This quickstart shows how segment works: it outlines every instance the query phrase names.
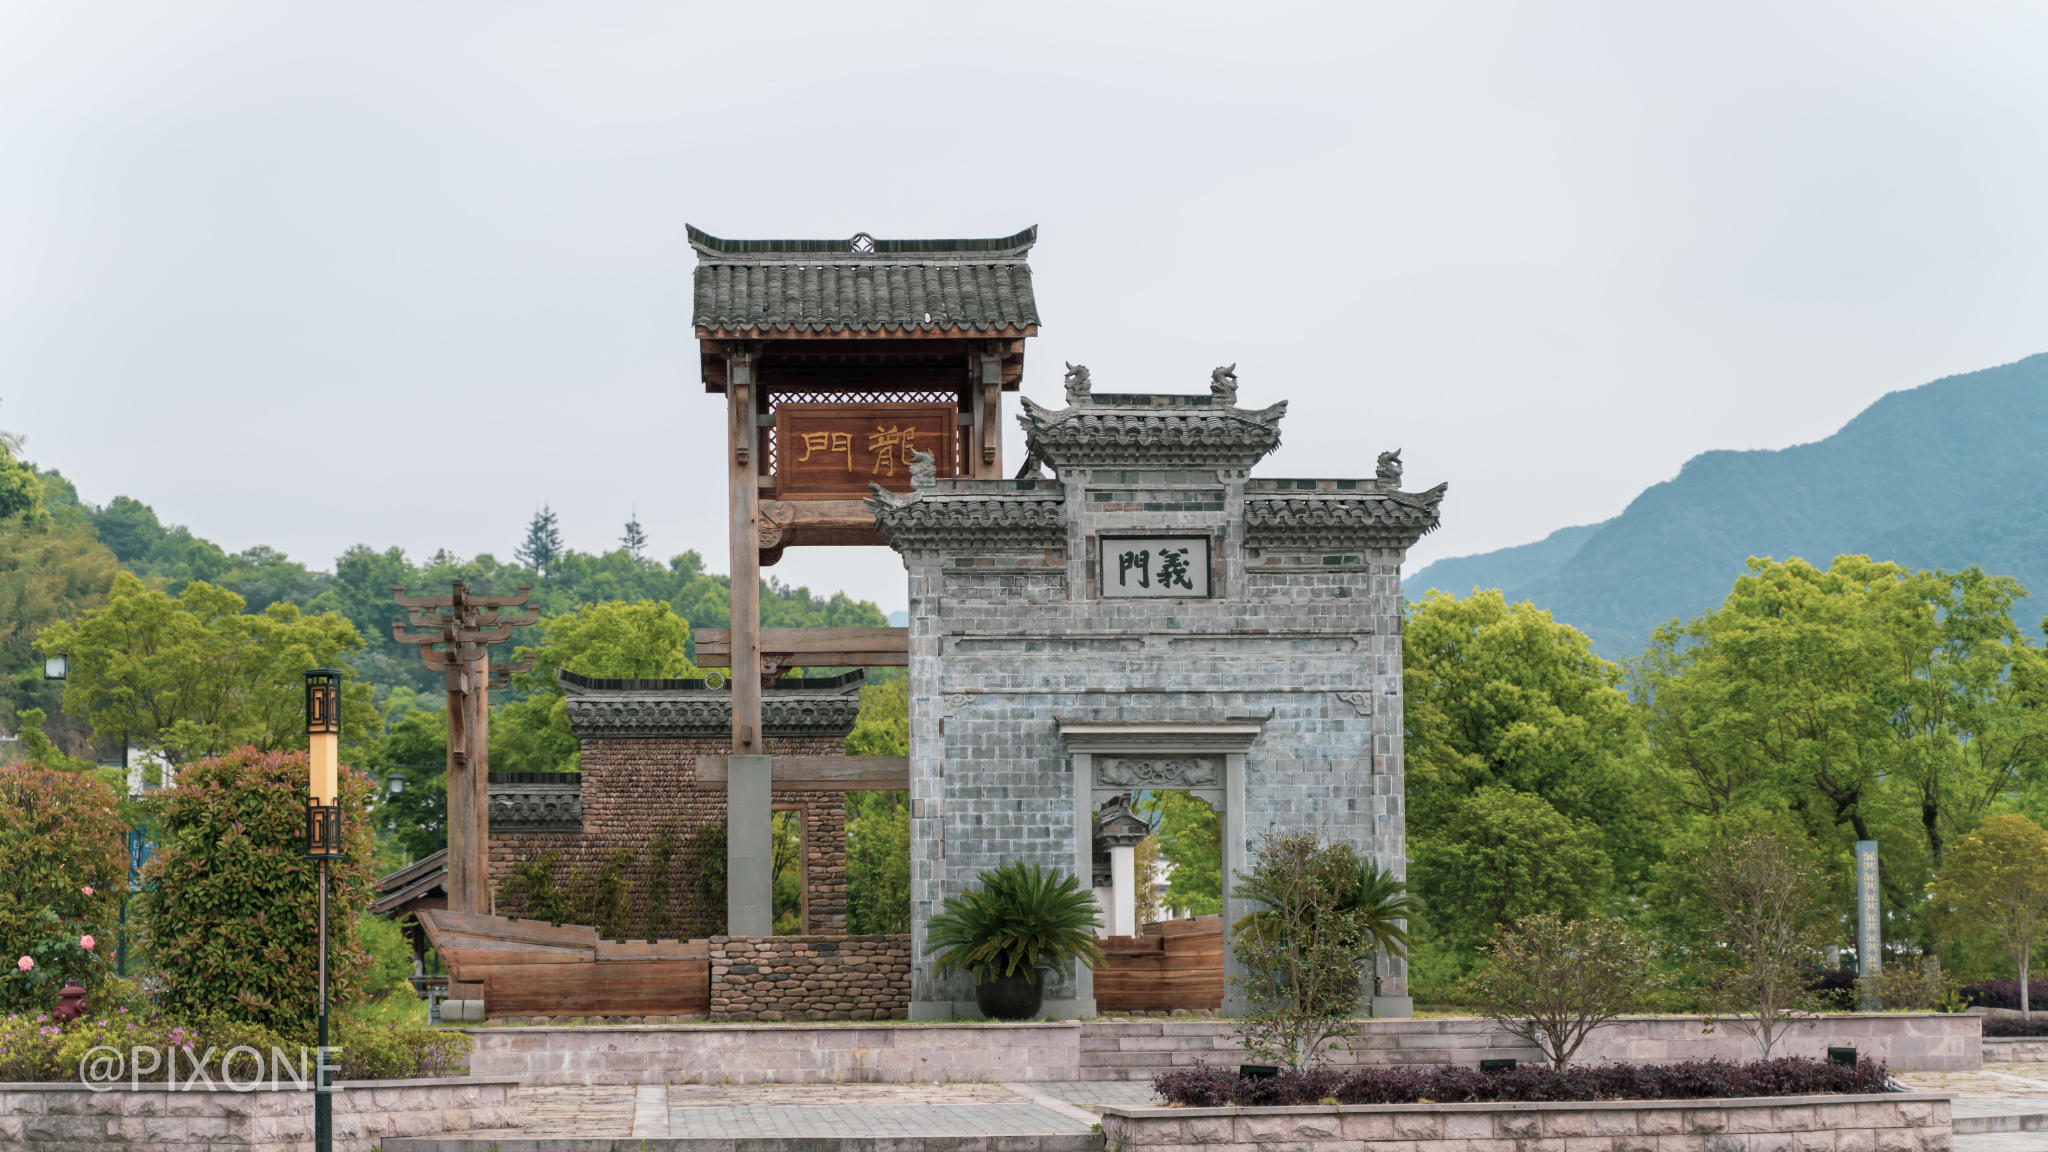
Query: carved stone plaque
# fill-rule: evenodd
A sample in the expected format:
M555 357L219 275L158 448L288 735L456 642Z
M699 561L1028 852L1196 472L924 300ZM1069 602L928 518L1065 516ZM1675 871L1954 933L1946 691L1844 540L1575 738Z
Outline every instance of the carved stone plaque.
M841 499L868 494L870 481L899 492L911 491L910 454L914 449L932 453L940 476L955 476L958 408L948 403L864 404L792 403L778 406L775 426L777 497L784 499Z
M1099 587L1103 598L1207 598L1210 594L1210 538L1206 535L1166 537L1098 537Z
M1218 758L1199 756L1157 757L1100 756L1096 759L1094 784L1098 787L1186 789L1219 788L1223 783L1221 764Z

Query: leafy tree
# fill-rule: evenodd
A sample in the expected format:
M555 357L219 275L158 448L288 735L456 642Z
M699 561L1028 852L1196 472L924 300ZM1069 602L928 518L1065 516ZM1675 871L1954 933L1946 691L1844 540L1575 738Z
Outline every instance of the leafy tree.
M1527 603L1509 606L1499 591L1479 590L1463 600L1435 592L1411 609L1403 634L1409 826L1418 857L1448 846L1444 832L1469 796L1490 785L1537 797L1578 826L1599 829L1599 846L1620 876L1632 882L1646 871L1658 841L1651 807L1642 791L1642 731L1620 686L1622 669L1592 654L1586 636ZM1460 935L1483 939L1492 922L1463 925Z
M362 642L347 620L333 615L304 616L296 606L274 603L261 615L243 614L241 597L203 582L193 582L177 598L148 587L130 573L117 574L107 605L42 628L35 643L41 653L68 653L71 671L64 692L65 711L88 721L99 738L126 735L182 764L244 744L268 751L304 744L303 671L336 665ZM343 686L343 738L352 747L374 737L380 728L367 684L352 680Z
M33 645L38 632L54 622L71 619L104 603L117 569L115 557L95 539L90 528L81 525L41 527L28 518L18 516L0 522L0 671L0 722L10 721L22 709L39 706L48 710L62 707L56 690L44 682L42 662Z
M151 799L159 852L147 866L137 911L152 953L177 960L161 968L158 1003L168 1014L190 1018L217 1012L282 1030L297 1031L312 1017L317 958L317 865L305 855L306 754L241 750L184 767L175 786L156 793ZM356 1000L371 959L357 936L358 917L371 903L373 845L366 813L373 786L366 774L346 769L340 779L343 857L328 864L330 901L329 974L334 1003L345 1006Z
M774 811L771 816L771 855L773 935L796 935L804 933L803 850L802 813L795 811Z
M910 931L910 819L907 793L901 791L848 793L846 847L848 932L855 935L901 933Z
M400 708L393 706L387 713L396 715L389 722L378 752L383 764L383 789L374 814L378 831L395 842L409 864L446 847L446 792L445 775L447 730L446 709Z
M1222 866L1220 814L1204 800L1181 790L1168 790L1143 793L1134 807L1139 814L1155 821L1158 857L1170 865L1165 900L1174 909L1185 909L1195 916L1220 914ZM1149 888L1149 877L1141 867L1138 874L1143 884Z
M1249 1053L1297 1068L1322 1064L1327 1046L1349 1034L1366 979L1380 950L1405 955L1408 940L1399 923L1413 912L1399 882L1383 875L1346 843L1322 844L1313 833L1268 832L1255 852L1252 871L1237 875L1237 892L1259 909L1231 926L1231 949L1244 973L1238 980L1249 1008L1235 1030Z
M515 552L515 558L544 576L550 573L563 549L557 518L549 506L545 505L536 512L530 524L524 541Z
M1643 1004L1661 981L1650 965L1650 950L1643 938L1624 921L1615 917L1595 917L1573 920L1548 910L1531 914L1498 931L1466 984L1471 995L1505 1031L1541 1048L1556 1070L1565 1068L1591 1032Z
M1960 929L1990 935L2007 949L2016 969L2023 1019L2030 1019L2029 985L2032 955L2048 932L2048 831L2023 815L1994 815L1955 842L1929 892L1946 920Z
M1633 682L1664 793L1679 809L1717 820L1749 808L1792 813L1831 855L1856 839L1885 843L1886 901L1905 935L1924 918L1924 885L1953 838L2015 793L2037 792L2048 771L2048 659L2011 622L2012 605L2025 591L2012 581L1970 568L1961 573L1915 572L1860 556L1840 556L1824 572L1802 561L1752 560L1720 609L1689 622L1660 628Z
M644 560L644 552L647 539L636 513L626 522L621 541L622 547L631 558L636 561Z
M664 601L601 604L541 620L542 642L537 646L517 649L521 657L532 655L535 669L520 681L536 694L503 706L494 714L490 736L492 764L496 769L539 771L572 769L578 762L578 744L568 725L566 699L553 679L557 667L584 675L608 678L667 678L687 676L695 670L686 655L691 627Z
M860 709L854 726L844 741L847 755L908 755L907 678L899 675L877 682L870 682L862 687Z
M40 522L47 518L43 505L43 490L34 468L17 456L22 443L19 437L0 431L0 520L18 518Z
M1821 860L1804 836L1764 832L1721 842L1697 857L1698 898L1709 912L1708 937L1699 943L1708 972L1708 990L1718 1014L1757 1041L1763 1059L1769 1059L1776 1041L1789 1027L1811 1016L1821 1005L1808 986L1821 947L1832 931L1834 916Z
M1601 831L1588 821L1575 821L1556 811L1543 797L1491 784L1462 799L1427 835L1416 837L1416 854L1412 869L1435 932L1458 947L1477 947L1497 928L1539 911L1557 911L1567 919L1579 919L1596 910L1612 885L1612 868L1601 844Z

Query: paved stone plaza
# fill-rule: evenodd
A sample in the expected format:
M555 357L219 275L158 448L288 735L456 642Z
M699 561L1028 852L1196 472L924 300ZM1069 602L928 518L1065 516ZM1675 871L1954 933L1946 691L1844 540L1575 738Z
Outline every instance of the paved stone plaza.
M847 1147L917 1147L1022 1152L1088 1152L1100 1146L1093 1108L1157 1103L1148 1084L1123 1080L1019 1083L788 1085L583 1085L530 1088L521 1094L525 1123L517 1130L388 1141L387 1152L553 1152L610 1147L709 1151L716 1142L751 1141L755 1147L788 1146L785 1141L836 1141ZM1956 1152L2048 1152L2048 1063L1993 1064L1968 1073L1904 1073L1898 1079L1913 1090L1955 1092Z

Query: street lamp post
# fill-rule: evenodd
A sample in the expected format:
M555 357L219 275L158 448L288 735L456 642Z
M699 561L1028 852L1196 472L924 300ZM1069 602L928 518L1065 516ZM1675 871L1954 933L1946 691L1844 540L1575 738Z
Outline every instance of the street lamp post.
M318 864L318 932L317 1053L315 1069L315 1152L332 1152L332 1086L327 1061L328 1039L328 862L341 854L340 807L338 797L339 690L342 672L331 669L316 669L306 673L306 721L309 746L309 797L307 815L307 852Z

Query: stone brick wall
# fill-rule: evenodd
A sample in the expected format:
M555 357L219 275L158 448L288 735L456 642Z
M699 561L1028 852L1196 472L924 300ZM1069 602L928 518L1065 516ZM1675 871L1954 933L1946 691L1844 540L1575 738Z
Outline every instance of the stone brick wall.
M1787 1149L1809 1152L1923 1152L1952 1146L1951 1097L1939 1093L1759 1098L1714 1101L1450 1104L1187 1109L1103 1107L1102 1128L1108 1148L1200 1147L1208 1152L1252 1152L1281 1147L1303 1152L1355 1152L1362 1147L1397 1147L1407 1152L1471 1152L1476 1149Z
M904 1017L910 994L910 947L908 934L863 936L714 937L711 941L711 1018L716 1021L801 1021L893 1019Z
M313 1107L311 1091L246 1092L152 1084L95 1092L77 1084L0 1083L0 1148L52 1152L105 1147L137 1152L289 1152L312 1147ZM366 1152L391 1137L438 1135L443 1132L514 1128L519 1122L517 1079L475 1074L465 1078L340 1082L333 1100L334 1147L342 1152Z
M1898 1071L1963 1071L1981 1068L1988 1042L1982 1042L1975 1017L1934 1013L1824 1015L1810 1028L1794 1028L1775 1045L1773 1054L1823 1058L1829 1046L1847 1046ZM1086 1021L1080 1035L1081 1079L1144 1080L1168 1068L1198 1064L1231 1065L1246 1059L1227 1020L1143 1019ZM1534 1062L1544 1059L1539 1050L1480 1018L1365 1021L1350 1048L1331 1052L1332 1064L1476 1064L1479 1060L1505 1057ZM1714 1058L1744 1062L1759 1057L1753 1040L1725 1025L1706 1035L1695 1017L1627 1017L1593 1032L1575 1058L1580 1063L1620 1062L1645 1063Z
M657 737L582 740L582 833L493 833L490 838L491 884L495 894L512 868L552 852L560 856L553 875L557 886L567 888L578 874L596 875L613 852L621 847L635 853L626 875L630 894L632 934L701 939L723 932L724 904L709 898L696 864L708 857L723 875L723 839L704 837L707 830L724 828L726 803L723 788L695 788L697 758L729 752L730 739L713 736L663 736ZM774 807L802 811L806 859L805 930L820 933L843 931L846 923L845 816L842 793L776 791ZM673 829L665 914L650 921L649 893L655 880L649 849L665 824ZM766 743L769 754L826 755L843 752L842 737L770 737ZM498 915L519 916L526 910L502 899L495 909Z
M473 1075L516 1078L529 1085L706 1083L824 1083L982 1081L1071 1081L1077 1078L1075 1023L806 1025L769 1023L678 1026L494 1027L464 1030L475 1040L470 1060Z
M1986 1038L1982 1040L1983 1060L1993 1063L2030 1062L2048 1061L2048 1037L2023 1038Z

